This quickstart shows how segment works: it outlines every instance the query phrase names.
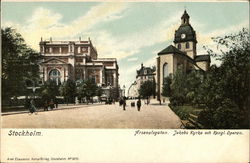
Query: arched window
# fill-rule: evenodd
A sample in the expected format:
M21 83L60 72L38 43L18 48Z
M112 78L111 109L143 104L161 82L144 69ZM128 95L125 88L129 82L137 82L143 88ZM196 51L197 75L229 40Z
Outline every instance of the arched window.
M178 44L178 49L181 49L181 44Z
M168 64L166 62L163 66L163 82L164 80L169 74L168 68Z
M57 85L60 83L60 77L61 79L60 72L56 69L54 69L50 71L49 74L49 79L55 81L56 81Z
M189 42L187 42L186 45L186 49L189 49Z

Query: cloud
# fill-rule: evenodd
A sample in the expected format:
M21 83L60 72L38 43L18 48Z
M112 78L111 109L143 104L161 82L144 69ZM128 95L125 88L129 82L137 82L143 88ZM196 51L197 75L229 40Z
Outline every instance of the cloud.
M127 8L126 3L103 3L93 7L84 15L78 18L73 21L66 24L61 23L62 15L59 14L45 8L38 8L32 15L25 23L24 25L17 24L12 22L8 22L4 23L4 26L12 25L13 27L17 28L18 32L20 32L26 41L28 45L37 50L39 49L38 44L40 40L40 37L46 38L53 37L57 39L68 39L74 37L80 33L85 32L91 29L96 25L101 22L111 21L122 17L121 13Z
M153 57L155 58L151 58L145 61L144 61L143 65L147 67L157 66L156 65L156 58L158 57Z
M227 27L228 28L218 29L214 30L207 33L199 33L198 31L197 36L198 44L197 49L198 55L201 54L205 54L207 53L205 49L204 50L203 46L209 47L208 48L213 50L215 52L219 54L221 54L221 53L220 49L217 49L217 43L212 40L212 37L224 36L226 35L240 31L241 29L245 27L246 29L248 26L249 21L244 21L238 24ZM211 58L211 64L221 65L220 64L222 63L214 58ZM226 50L225 48L224 50Z
M249 21L244 21L240 23L232 26L226 27L228 28L219 29L206 33L199 33L198 31L197 36L197 40L198 40L200 44L205 44L207 45L212 44L214 43L211 38L213 37L222 36L232 33L240 31L243 27L248 27L249 23Z
M38 8L34 13L31 18L27 20L27 24L29 25L23 28L28 31L38 28L41 29L49 29L51 27L56 26L60 26L59 21L61 20L62 16L62 15L53 12L47 9L43 8Z
M102 56L103 57L114 57L120 59L121 59L133 56L144 48L158 43L165 42L166 42L173 39L175 29L179 26L178 19L176 19L175 15L181 15L182 13L183 12L179 12L173 14L169 16L169 19L163 21L158 24L156 24L150 28L145 28L144 30L132 32L127 36L114 36L109 33L106 31L102 31L91 33L91 35L92 39L94 35L94 43L98 50Z
M143 48L147 46L151 46L157 43L173 39L173 34L175 29L178 25L175 15L180 15L183 13L179 12L169 16L170 19L165 20L160 23L155 25L150 28L143 30L139 32L137 31L127 36L114 36L109 33L105 30L93 31L93 27L99 23L110 21L121 18L124 12L129 6L127 3L103 3L93 7L85 14L66 24L61 22L62 17L63 16L59 14L45 8L38 8L26 22L24 25L17 24L9 22L8 24L12 24L22 35L26 41L28 45L37 50L39 49L38 44L42 36L45 39L49 39L51 36L53 39L62 40L74 39L78 35L85 35L91 37L94 45L97 49L100 57L105 57L121 59L127 57L132 56L137 53Z
M133 58L128 58L127 61L137 61L139 59L136 57L131 57Z

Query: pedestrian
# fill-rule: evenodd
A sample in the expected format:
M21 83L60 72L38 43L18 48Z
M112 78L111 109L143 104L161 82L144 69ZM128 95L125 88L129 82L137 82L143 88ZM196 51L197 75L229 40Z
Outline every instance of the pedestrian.
M141 105L141 103L140 96L137 102L137 107L138 111L140 111Z
M47 99L44 104L44 111L48 111L48 104Z
M58 101L59 100L55 99L55 108L58 108Z
M119 106L122 106L123 104L123 102L122 97L119 101Z
M123 102L123 109L125 112L126 108L126 99L124 95Z
M52 99L49 104L51 110L55 109L54 108L54 103Z
M159 102L161 106L161 99L159 99Z
M25 101L25 109L28 109L30 112L30 101L27 97Z
M29 108L31 114L34 113L38 114L36 113L36 109L33 98L30 102L30 108L29 106L30 110Z

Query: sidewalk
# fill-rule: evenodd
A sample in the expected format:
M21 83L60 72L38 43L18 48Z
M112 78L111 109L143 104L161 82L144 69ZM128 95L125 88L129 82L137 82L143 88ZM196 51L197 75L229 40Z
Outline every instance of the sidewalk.
M104 103L93 103L95 104L89 103L88 105L86 104L61 104L58 105L58 108L54 108L53 110L44 111L44 109L43 108L39 108L38 107L37 112L43 112L54 111L67 109L71 109L83 107L95 106L100 105L104 105ZM29 113L29 110L21 110L23 111L18 111L2 112L1 114L2 116L11 115L18 114L22 114Z

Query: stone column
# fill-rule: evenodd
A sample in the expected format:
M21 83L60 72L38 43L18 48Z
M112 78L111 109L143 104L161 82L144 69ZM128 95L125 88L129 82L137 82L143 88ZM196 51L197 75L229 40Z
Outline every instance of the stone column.
M115 86L115 88L117 84L116 81L116 72L113 72L113 86Z
M74 44L71 44L71 49L74 54L75 47L74 49Z
M45 65L44 70L44 81L47 81L48 80L48 76L47 67Z
M63 66L62 70L63 68L62 73L62 82L65 82L65 66Z
M101 70L100 68L99 73L100 84L102 84L103 79L101 78L103 78L102 69Z
M72 52L71 51L71 47L69 43L68 48L68 53Z
M69 67L67 65L66 72L66 82L69 78Z

